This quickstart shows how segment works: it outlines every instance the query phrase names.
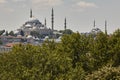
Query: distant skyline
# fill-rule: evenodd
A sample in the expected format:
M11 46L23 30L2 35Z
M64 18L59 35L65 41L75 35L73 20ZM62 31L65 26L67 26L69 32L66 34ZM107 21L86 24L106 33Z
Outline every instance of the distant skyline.
M30 9L34 10L33 11L33 16L38 19L44 24L45 19L46 17L46 22L48 27L51 28L51 13L52 7L54 10L54 29L61 30L65 29L64 28L64 20L66 16L67 24L67 28L71 29L76 32L76 31L83 32L90 32L93 27L94 21L95 19L96 23L96 27L100 28L103 32L104 31L105 25L105 20L107 20L107 27L108 33L111 33L117 29L120 28L120 0L0 0L0 30L4 29L9 31L11 30L15 30L21 27L25 22L29 20L30 13Z

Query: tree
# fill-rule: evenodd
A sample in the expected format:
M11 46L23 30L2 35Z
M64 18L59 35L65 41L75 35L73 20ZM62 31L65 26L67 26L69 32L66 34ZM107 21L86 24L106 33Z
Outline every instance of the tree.
M112 65L115 66L119 66L120 65L119 61L120 63L120 49L119 51L120 45L119 47L120 43L120 30L118 29L112 34L114 35L111 35L109 43L111 55L111 58L114 64Z
M1 30L0 33L1 36L5 31L6 30Z
M75 67L77 63L77 62L81 61L81 55L85 55L88 51L88 47L86 46L88 46L88 42L87 38L83 35L81 35L78 33L74 33L70 35L64 35L62 38L62 46L64 46L64 52L68 52L66 53L70 54L70 56L73 60L72 64L73 62L73 67Z
M106 66L104 67L103 67L97 71L94 71L93 73L86 76L85 80L119 80L120 78L120 67L116 67Z
M24 33L22 29L20 32L21 37L22 36L24 36Z
M67 29L63 31L63 34L72 34L74 32L72 30L68 29Z
M8 36L9 35L7 30L6 32L6 36Z
M64 30L60 30L59 32L65 34L72 34L74 32L72 30L68 29Z
M53 39L52 41L46 40L42 45L38 46L36 46L28 44L20 44L13 46L12 51L2 54L0 54L0 79L3 80L40 80L38 79L45 80L98 80L96 79L103 80L119 80L120 78L120 35L120 31L118 30L108 37L107 35L103 33L98 33L94 38L92 35L86 36L78 33L74 33L70 35L66 34L64 34L60 43L56 43Z
M4 44L3 43L0 39L0 45Z
M15 36L14 32L12 30L11 32L10 30L9 35L14 36Z
M90 53L91 51L93 58L94 56L95 62L94 61L95 65L94 63L95 69L98 69L100 67L101 67L107 63L111 58L110 59L111 55L109 51L109 47L108 43L109 41L108 36L101 32L102 33L98 33L94 39L92 43L91 41L92 44L89 45L91 46Z

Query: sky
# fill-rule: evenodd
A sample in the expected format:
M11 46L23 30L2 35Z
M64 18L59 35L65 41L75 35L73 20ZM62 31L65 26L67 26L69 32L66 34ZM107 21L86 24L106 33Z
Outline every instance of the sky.
M13 31L21 27L25 22L29 20L30 13L30 9L32 9L33 13L33 16L38 19L44 24L44 20L46 17L47 23L47 27L51 28L51 10L53 7L54 11L54 18L55 20L54 29L61 30L65 29L64 28L64 20L66 16L67 22L67 28L72 30L76 32L76 31L83 32L90 32L93 27L93 22L95 19L96 23L96 27L100 28L103 32L104 30L105 20L107 20L107 25L108 33L113 33L116 29L120 28L120 0L0 0L0 30L4 30L3 29L10 31L13 30Z

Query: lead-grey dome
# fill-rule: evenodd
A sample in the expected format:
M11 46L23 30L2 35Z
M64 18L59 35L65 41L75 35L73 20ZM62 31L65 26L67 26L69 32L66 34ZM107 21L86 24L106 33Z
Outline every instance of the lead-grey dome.
M27 24L32 24L30 25L37 24L41 24L41 22L39 20L35 19L36 20L32 20L25 22L25 26Z
M41 28L39 27L44 27L41 22L37 19L32 19L34 20L30 20L26 22L25 21L25 25L24 23L23 26L24 28L28 27L33 28L31 27L36 27Z
M97 28L93 28L91 31L91 33L96 34L102 32L101 29Z

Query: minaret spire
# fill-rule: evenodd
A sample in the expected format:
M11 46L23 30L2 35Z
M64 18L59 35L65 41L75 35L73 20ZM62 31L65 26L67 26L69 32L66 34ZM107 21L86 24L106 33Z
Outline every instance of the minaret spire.
M105 19L105 33L107 36L107 21Z
M54 11L52 7L52 13L51 18L52 16L51 20L52 26L52 30L54 30Z
M65 16L64 28L66 31L67 25L66 18Z
M34 17L32 15L32 9L30 9L30 18Z
M94 19L94 23L93 26L95 29L96 24Z
M47 24L46 19L45 17L45 24L44 22L45 28Z

